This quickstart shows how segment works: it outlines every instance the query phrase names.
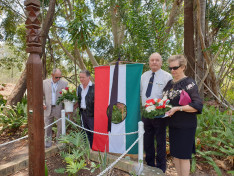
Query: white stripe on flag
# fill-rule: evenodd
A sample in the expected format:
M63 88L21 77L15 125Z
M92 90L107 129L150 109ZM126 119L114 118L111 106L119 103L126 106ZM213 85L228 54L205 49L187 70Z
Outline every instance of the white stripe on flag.
M110 103L111 92L113 81L113 77L115 65L111 65L110 68L110 77L109 90L109 105Z
M121 135L123 136L110 136L109 139L109 152L116 153L124 153L126 150L126 139L125 135ZM125 119L124 121L118 124L116 124L112 123L111 130L111 134L121 134L125 133Z
M126 65L120 65L119 68L118 84L118 96L117 101L124 104L125 106L126 104Z
M126 65L119 65L118 84L118 96L117 101L126 105ZM126 150L126 136L122 135L123 136L110 136L109 139L109 152L118 153L124 153ZM111 133L112 134L121 134L125 133L126 129L125 128L125 119L124 121L118 124L113 124L112 122ZM113 78L114 66L111 66L110 69L110 87L112 87ZM111 88L109 89L111 90ZM110 92L111 95L111 91ZM110 98L110 95L109 96Z

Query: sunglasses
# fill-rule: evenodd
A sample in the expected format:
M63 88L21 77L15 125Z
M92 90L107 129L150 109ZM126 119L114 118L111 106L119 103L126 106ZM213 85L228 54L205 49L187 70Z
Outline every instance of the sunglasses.
M55 77L55 79L61 79L63 77Z
M172 69L175 70L176 70L182 66L176 66L174 67L169 67L170 72Z

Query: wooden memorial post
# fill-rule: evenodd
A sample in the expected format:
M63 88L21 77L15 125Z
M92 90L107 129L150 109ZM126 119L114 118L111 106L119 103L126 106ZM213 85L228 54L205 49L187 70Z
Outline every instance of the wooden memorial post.
M26 11L27 17L25 24L27 29L26 43L27 45L26 52L30 54L27 63L27 106L28 121L29 151L29 176L41 176L45 175L45 160L44 137L44 131L43 98L43 93L42 70L42 65L40 57L42 50L41 46L40 25L39 17L40 13L40 0L25 0L24 3Z

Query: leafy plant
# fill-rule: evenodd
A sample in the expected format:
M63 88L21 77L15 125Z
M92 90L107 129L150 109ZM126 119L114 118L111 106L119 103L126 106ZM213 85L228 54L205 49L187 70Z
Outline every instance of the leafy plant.
M21 102L23 103L18 102L16 106L12 106L6 105L6 106L2 104L0 107L0 123L2 126L2 131L7 129L12 130L18 130L20 126L28 124L27 123L27 107L26 102Z
M212 166L215 170L218 175L222 175L222 173L216 162L217 160L226 161L232 163L231 159L234 155L234 143L233 139L234 131L234 125L232 111L228 110L222 112L218 109L212 106L210 107L204 106L202 114L198 116L198 125L197 129L196 134L197 155L195 156L205 159L205 162ZM194 166L197 159L193 156L192 163L192 171L195 171Z
M6 100L4 99L3 95L0 94L0 105L5 105L6 104Z
M48 176L48 169L46 161L45 162L45 176Z
M83 131L79 131L81 132L71 132L70 134L63 136L59 139L59 142L65 144L65 150L61 151L60 154L62 158L63 156L65 163L66 161L67 165L65 169L63 168L56 169L55 172L59 173L63 173L65 172L69 174L67 175L75 175L79 170L84 169L89 169L85 166L87 165L86 162L89 158L90 154L90 149L89 144L86 133Z
M127 112L126 107L125 105L121 103L117 103L117 104L113 106L112 115L112 123L113 123L117 124L121 122L126 118ZM108 115L109 113L109 108L108 106L107 113Z
M98 166L100 169L100 171L102 171L107 168L108 164L107 157L107 153L105 148L105 151L102 156L101 152L98 152L99 156L98 154L98 159L99 163ZM108 170L106 174L107 176L111 175L112 169Z

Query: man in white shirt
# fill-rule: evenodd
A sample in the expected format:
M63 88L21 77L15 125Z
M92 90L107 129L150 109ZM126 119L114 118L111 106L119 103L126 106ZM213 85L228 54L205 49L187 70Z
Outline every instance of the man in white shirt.
M82 70L79 75L81 84L78 87L77 92L78 100L78 104L80 111L82 126L85 128L93 131L94 129L94 85L91 81L90 78L91 76L89 71L87 70ZM89 132L86 131L91 148L92 148L93 137L93 133Z
M47 126L53 122L54 122L54 117L57 121L57 119L61 118L62 103L61 102L58 106L56 103L56 102L59 96L61 96L61 94L59 92L66 88L68 84L66 81L62 80L61 81L62 75L62 74L60 70L58 69L53 69L52 76L52 78L47 79L43 81L43 100L44 116L45 126ZM52 125L45 130L45 136L46 142L45 147L47 148L51 147L52 143ZM61 134L61 121L58 121L57 124L57 140Z
M145 158L147 165L154 167L160 168L164 173L166 170L166 119L162 118L149 119L142 117L142 121L144 122L144 127L145 131L144 138L144 147L146 155L146 158ZM151 70L147 71L141 75L141 91L142 105L143 107L147 99L151 99L158 98L162 99L163 95L162 96L163 89L166 85L168 81L172 79L172 76L167 72L161 69L162 63L162 59L159 53L152 53L149 58L149 66ZM154 142L156 136L157 147L156 148L157 152L156 161L155 165L155 146Z

